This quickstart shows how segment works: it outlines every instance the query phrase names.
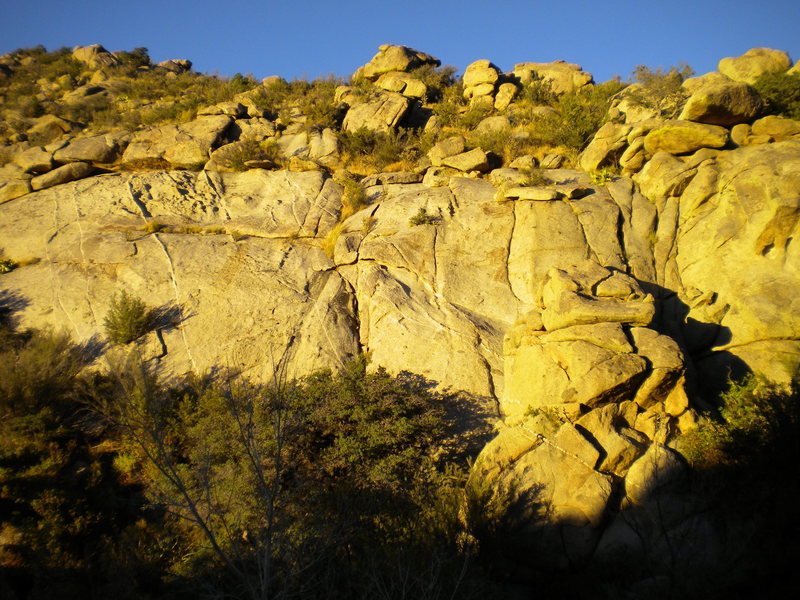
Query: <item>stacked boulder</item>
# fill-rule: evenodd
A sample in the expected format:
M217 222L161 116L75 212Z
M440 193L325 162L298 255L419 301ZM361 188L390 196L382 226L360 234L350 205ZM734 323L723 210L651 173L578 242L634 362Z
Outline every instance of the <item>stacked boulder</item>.
M500 110L507 108L518 92L518 87L511 79L503 74L497 66L487 60L483 59L472 63L466 68L463 78L464 98L470 101L470 104Z
M349 86L341 86L337 90L337 98L341 98L350 105L343 123L343 130L348 131L356 131L363 128L373 131L390 131L396 128L415 106L415 102L424 101L428 92L426 84L413 74L416 69L427 66L436 67L442 63L433 56L404 46L390 45L382 45L370 62L357 69L353 76L354 80L362 79L372 82L379 93L376 97L365 102L352 99Z
M509 493L530 528L547 520L548 527L530 538L543 551L535 554L540 566L564 568L592 557L609 519L624 502L635 503L643 481L642 472L663 469L665 474L679 464L675 453L665 445L675 431L691 428L696 419L684 390L685 360L677 342L649 327L656 312L653 296L644 292L636 280L620 271L587 261L564 268L552 268L540 286L536 308L505 334L505 389L499 403L504 418L496 438L483 449L472 472L473 483L479 481L500 493Z
M677 119L663 119L660 114L637 103L631 95L623 93L611 110L624 116L623 122L610 122L602 127L582 154L579 161L580 167L588 172L617 163L625 174L637 173L660 151L683 157L704 149L722 149L734 145L739 146L766 143L800 137L800 122L773 116L757 118L764 113L765 103L752 85L762 74L787 72L792 63L785 52L756 47L737 58L724 58L719 63L719 71L685 80L681 86L687 99Z
M549 63L524 63L516 64L514 69L513 74L522 84L528 84L536 80L540 80L549 84L551 91L556 94L573 92L594 82L592 74L584 71L580 65L559 60Z

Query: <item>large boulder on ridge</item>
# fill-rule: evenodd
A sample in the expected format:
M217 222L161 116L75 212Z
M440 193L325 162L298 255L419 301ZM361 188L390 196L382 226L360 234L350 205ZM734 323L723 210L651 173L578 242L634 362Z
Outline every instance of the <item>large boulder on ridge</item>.
M729 57L721 59L718 64L718 68L721 73L733 80L751 84L755 83L759 77L767 73L786 72L792 65L789 55L783 51L766 48L752 48L739 57Z
M684 106L679 118L685 120L724 126L728 126L750 121L759 115L764 107L764 103L757 91L744 82L727 81L705 84L694 90Z
M354 74L354 78L362 77L371 81L376 81L383 73L398 72L407 72L425 65L439 66L441 62L433 56L405 46L385 44L379 47L379 52L366 64L358 69Z

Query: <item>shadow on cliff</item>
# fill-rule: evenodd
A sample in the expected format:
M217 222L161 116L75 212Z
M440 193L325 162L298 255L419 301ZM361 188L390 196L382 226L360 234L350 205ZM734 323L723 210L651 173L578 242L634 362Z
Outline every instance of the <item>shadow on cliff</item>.
M8 329L16 329L17 323L15 314L25 309L31 302L18 292L9 290L0 290L0 327Z
M578 524L574 519L545 514L536 522L520 522L529 536L513 555L506 582L517 591L515 598L565 598L650 600L768 598L791 598L797 561L800 556L800 516L796 505L800 490L800 391L775 389L740 405L750 406L749 413L707 422L701 429L678 440L677 447L691 462L670 448L655 445L639 459L624 481L614 477L614 489L599 527Z
M739 380L751 372L750 368L741 358L726 350L714 350L715 347L723 346L731 342L732 334L729 328L720 324L711 322L703 322L688 316L691 308L680 299L675 291L653 283L639 281L643 290L653 295L656 300L657 312L651 327L660 333L669 336L678 343L686 358L687 374L687 391L692 399L698 397L708 405L712 406L716 404L720 394L726 389L731 381Z

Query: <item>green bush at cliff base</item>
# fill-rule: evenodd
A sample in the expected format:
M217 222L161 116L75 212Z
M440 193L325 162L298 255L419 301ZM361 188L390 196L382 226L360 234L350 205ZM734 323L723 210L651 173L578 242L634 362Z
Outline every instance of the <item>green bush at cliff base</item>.
M127 344L141 337L153 328L153 313L142 300L124 290L113 298L107 315L104 321L104 328L109 341L115 344Z
M693 466L708 467L716 465L737 465L748 464L754 460L783 453L787 444L797 450L796 433L800 428L800 391L797 384L787 388L768 382L751 374L739 382L732 382L727 392L723 393L721 405L716 413L703 417L698 427L682 437L679 448Z

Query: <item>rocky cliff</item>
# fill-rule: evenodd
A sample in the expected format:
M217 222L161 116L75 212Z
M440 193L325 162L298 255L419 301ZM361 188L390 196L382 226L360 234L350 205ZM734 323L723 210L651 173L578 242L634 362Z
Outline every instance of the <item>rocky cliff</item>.
M654 492L679 478L684 466L673 440L694 426L701 402L712 400L728 379L751 370L787 384L800 366L800 251L795 240L800 212L800 121L766 114L766 103L751 85L762 72L786 72L791 65L784 53L762 50L720 62L720 72L684 81L679 113L667 114L629 89L612 98L606 121L578 157L551 145L537 155L498 156L436 121L419 68L439 65L433 56L389 45L356 74L372 90L368 99L354 97L354 84L336 90L344 116L341 128L306 129L271 116L256 105L253 92L200 111L192 121L135 130L60 134L43 146L19 138L7 147L0 191L0 249L18 267L0 276L0 287L22 307L17 315L25 326L68 328L77 340L101 339L111 296L123 288L174 315L140 342L143 355L174 375L229 364L256 378L269 378L275 363L287 359L291 376L340 365L362 351L391 372L410 371L497 409L498 434L479 456L472 476L545 505L557 531L545 539L554 566L565 566L644 544L622 515L623 507L645 506ZM487 61L478 61L463 74L463 113L481 105L489 112L477 127L502 129L527 86L546 80L557 95L592 86L591 75L568 63L522 63L506 74ZM347 182L335 174L344 162L340 136L364 130L390 131L416 123L435 137L429 153L404 170L380 171L361 177L362 203L353 209ZM238 144L274 139L283 162L251 156L241 169L225 168ZM686 506L672 513L650 542L664 544L698 523L696 511ZM101 70L102 48L78 58Z

